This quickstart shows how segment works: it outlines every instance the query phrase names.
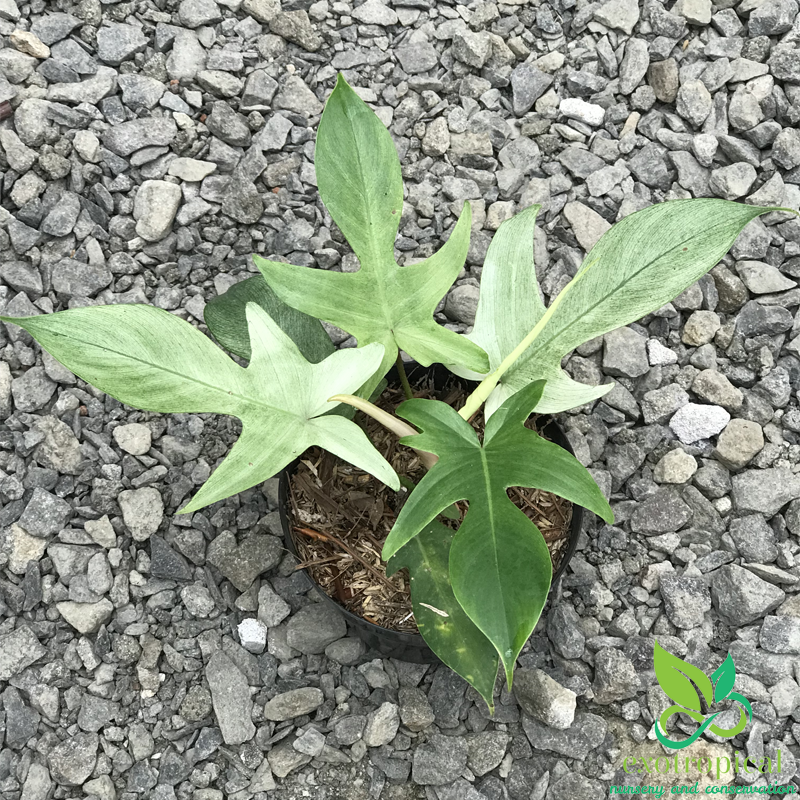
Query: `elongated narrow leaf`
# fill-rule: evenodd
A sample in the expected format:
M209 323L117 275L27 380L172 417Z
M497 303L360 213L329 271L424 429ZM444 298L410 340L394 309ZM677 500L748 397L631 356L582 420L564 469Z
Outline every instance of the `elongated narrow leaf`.
M227 350L249 361L251 352L246 311L246 304L252 302L263 308L276 324L291 338L307 361L317 364L335 351L334 345L319 320L302 313L281 301L261 275L255 275L231 286L227 291L211 300L204 308L204 320L216 340Z
M656 642L654 650L654 668L660 686L675 703L698 712L702 711L701 699L694 686L700 689L708 707L713 703L713 688L710 680L699 668L671 654Z
M492 239L486 254L482 271L480 296L473 331L465 336L483 348L489 357L490 371L494 371L534 327L546 311L540 295L534 264L534 234L536 217L541 207L535 204L502 223ZM506 399L535 378L547 378L543 394L536 409L542 413L551 413L584 404L602 396L613 388L613 383L597 386L582 384L570 379L558 363L532 377L522 370L507 373L486 404L489 417ZM466 378L475 380L484 377L457 365L448 365L453 372Z
M367 471L395 489L400 488L397 476L357 425L337 415L324 415L337 405L326 400L336 391L354 391L375 371L383 355L381 346L336 352L318 364L309 364L296 346L260 306L249 302L246 311L252 353L248 368L241 368L192 325L161 309L141 304L80 308L39 316L18 318L0 317L1 321L19 325L72 372L118 400L136 408L160 412L222 413L240 418L243 432L231 451L181 513L188 513L251 487L271 477L309 447L317 444Z
M489 707L493 710L493 693L499 661L495 648L468 617L456 599L450 584L449 571L449 554L455 532L434 519L387 562L387 576L404 567L408 567L411 580L411 596L416 623L422 636L433 651L445 664L462 677L481 694Z
M751 206L718 199L671 200L634 213L617 223L602 237L587 256L580 271L563 291L563 298L533 343L505 374L485 406L487 415L493 414L503 401L535 379L548 379L548 387L538 410L551 413L573 407L603 395L613 384L584 388L564 375L559 366L562 358L582 343L637 320L670 301L717 264L747 224L760 215L779 209ZM469 337L489 352L493 368L515 348L544 314L533 272L533 219L535 211L527 209L501 225L490 248L482 274L475 330ZM517 298L509 307L509 298Z
M540 616L550 586L552 569L548 550L540 531L509 498L505 490L512 486L534 487L557 494L594 512L610 523L614 519L611 509L587 470L568 452L523 426L541 396L544 382L538 381L510 398L488 422L482 446L473 428L452 408L441 401L414 399L400 404L396 413L422 430L420 434L401 438L401 443L438 455L439 459L414 490L401 511L385 543L382 556L387 560L421 531L450 504L467 499L470 507L453 541L450 553L450 578L457 602L498 651L511 684L514 661Z
M403 192L399 160L391 135L373 112L339 74L336 86L325 106L318 129L315 162L318 186L321 198L358 257L361 269L354 273L339 273L280 263L254 256L254 261L275 293L290 306L337 326L356 337L359 347L376 341L385 347L385 356L373 384L385 374L396 359L400 347L425 367L435 362L456 362L481 372L489 368L487 356L479 346L434 322L432 313L462 269L468 252L472 210L467 203L449 239L434 255L417 264L400 268L395 260L393 247L403 208ZM374 385L364 387L368 397Z

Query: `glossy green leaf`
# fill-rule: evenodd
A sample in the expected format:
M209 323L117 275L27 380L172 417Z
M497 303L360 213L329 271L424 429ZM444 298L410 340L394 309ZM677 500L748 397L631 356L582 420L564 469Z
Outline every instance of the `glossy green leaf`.
M195 327L166 311L147 305L117 305L80 308L40 316L0 319L23 327L40 345L75 374L121 402L137 408L159 412L219 413L239 417L243 432L229 454L180 513L189 513L267 480L312 445L318 445L365 470L395 489L399 488L398 477L356 424L338 415L325 414L337 405L327 401L336 388L345 393L357 389L375 371L383 355L381 346L337 351L316 365L305 360L294 343L258 304L248 303L246 310L252 354L248 368L240 367Z
M710 680L699 668L671 654L662 647L656 641L654 649L654 668L659 684L666 694L677 704L697 712L702 712L701 698L694 687L699 688L709 707L713 701L713 688Z
M534 487L557 494L592 511L612 522L612 510L586 469L570 453L523 426L542 394L543 382L539 381L518 392L488 421L482 445L474 429L452 408L441 401L416 399L403 402L395 412L421 430L420 434L401 438L401 443L439 456L439 460L423 478L405 503L384 545L383 558L388 559L427 526L439 513L456 501L467 500L470 506L453 541L450 554L450 577L455 597L474 623L494 645L503 662L510 685L515 658L535 626L549 591L552 569L548 550L540 531L509 498L505 490L512 486Z
M489 357L490 371L496 369L533 328L546 311L540 295L534 264L534 228L540 206L534 204L502 223L493 237L486 254L481 276L480 296L473 331L465 336L483 348ZM574 381L562 370L559 363L535 375L523 369L511 370L495 389L486 406L489 416L509 397L536 378L543 378L547 380L537 411L551 413L584 404L602 396L613 388L613 383L591 386ZM451 370L462 377L475 380L485 377L456 365L448 365Z
M732 690L735 682L736 674L735 665L729 652L727 657L717 670L712 675L712 680L715 684L714 689L714 698L715 702L719 702L728 697Z
M251 351L246 313L246 304L252 302L264 309L271 318L297 346L304 358L312 363L318 363L335 351L332 341L319 321L285 304L268 285L262 275L255 275L233 285L229 289L206 304L204 311L204 319L211 333L221 346L244 359L249 360Z
M451 544L456 532L434 520L388 560L387 576L404 567L408 567L411 580L411 597L417 627L430 648L445 664L462 677L481 694L491 711L493 707L493 693L499 662L497 652L491 643L468 617L456 599L450 584L449 571L449 559Z
M254 256L254 261L275 293L291 306L337 326L356 337L359 347L376 341L386 349L375 383L388 371L395 361L400 348L425 367L435 362L456 362L478 371L488 370L488 359L480 347L433 321L433 312L462 269L468 250L472 214L468 202L448 239L434 255L416 264L400 267L395 261L393 248L403 208L403 191L399 159L390 133L373 112L339 74L336 87L328 99L319 124L315 154L316 174L320 196L359 259L361 269L351 274L279 263ZM363 390L368 397L373 387L372 383Z
M579 272L556 299L558 304L534 341L504 375L485 406L490 416L507 398L534 380L546 378L549 386L539 410L554 413L603 395L612 384L583 389L560 371L561 359L582 343L637 320L668 303L718 263L747 224L760 215L780 209L753 206L717 199L693 199L662 202L629 215L614 225L592 248ZM541 319L545 311L533 286L532 239L534 210L526 210L502 225L495 237L499 244L482 273L480 298L476 319L476 331L469 337L489 351L493 368L523 340L522 328ZM509 298L518 298L509 306Z

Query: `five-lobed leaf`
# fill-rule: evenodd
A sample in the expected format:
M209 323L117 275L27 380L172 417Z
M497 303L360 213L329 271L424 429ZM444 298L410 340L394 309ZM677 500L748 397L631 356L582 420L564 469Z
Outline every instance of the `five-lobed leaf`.
M270 317L294 342L306 360L312 363L318 363L335 351L335 347L319 320L302 313L281 301L261 275L255 275L235 284L222 294L209 301L204 308L204 319L211 333L221 346L248 361L251 353L246 307L252 301L265 310Z
M337 326L356 337L359 347L376 341L385 347L384 358L372 382L364 390L366 397L395 361L400 348L425 367L437 362L456 362L478 371L488 370L489 362L482 348L433 321L433 312L462 269L469 247L471 208L466 204L449 238L434 255L416 264L400 267L394 259L394 244L403 208L403 192L400 162L389 131L340 74L335 88L326 103L318 128L315 155L315 167L320 197L358 257L361 269L353 273L334 272L271 261L255 256L254 261L275 293L288 305Z
M760 215L781 209L752 206L719 199L670 200L628 215L609 229L591 250L578 273L562 292L563 297L535 340L503 376L485 406L489 416L511 395L534 380L546 378L550 387L539 410L554 413L594 399L609 390L610 385L583 388L566 378L559 368L562 358L582 343L637 320L668 303L717 264L747 224ZM524 338L518 334L530 322L529 331L545 312L533 284L532 251L533 211L526 211L503 223L494 238L491 249L498 244L483 270L475 330L469 337L489 350L493 369ZM506 314L506 302L521 293L525 299L512 302Z
M488 422L482 445L474 429L452 408L441 401L416 399L403 402L396 412L423 432L401 439L401 443L438 455L440 459L423 478L404 505L383 547L383 558L390 558L451 504L466 499L470 506L451 545L450 556L450 578L455 597L472 621L493 644L503 662L510 685L514 662L540 615L550 587L552 572L550 553L538 528L509 498L505 490L512 486L534 487L556 494L593 511L609 522L613 520L611 509L590 474L570 453L523 426L542 394L543 382L539 380L508 400Z
M405 566L409 569L412 606L417 627L430 648L445 664L462 677L482 696L493 711L493 694L499 663L498 655L492 644L470 619L455 598L449 576L449 560L451 545L456 532L434 519L419 533L389 559L386 570L389 576Z
M86 307L38 316L18 318L0 317L2 321L23 327L47 351L78 376L123 403L141 409L159 412L222 413L240 418L243 430L235 446L181 513L189 513L254 486L277 473L310 446L318 445L372 474L394 489L400 488L397 475L357 425L341 416L325 414L337 405L328 401L334 387L345 393L359 388L377 369L383 354L380 345L336 352L317 364L308 363L296 346L260 306L251 302L245 306L252 352L248 368L240 367L191 324L164 310L141 304Z

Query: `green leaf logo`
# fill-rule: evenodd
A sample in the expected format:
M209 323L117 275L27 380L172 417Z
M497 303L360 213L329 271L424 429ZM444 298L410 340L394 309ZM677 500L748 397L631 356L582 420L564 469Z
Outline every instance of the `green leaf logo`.
M654 649L654 666L657 679L664 692L676 703L664 711L655 724L656 736L662 744L673 749L681 749L687 747L699 738L707 728L717 735L726 738L732 738L743 730L752 717L752 709L748 700L732 690L736 674L734 663L730 654L713 674L711 680L698 668L669 653L655 641ZM733 729L722 729L712 722L720 712L715 712L706 716L703 712L703 699L706 709L726 698L741 704L739 721ZM667 725L672 715L683 713L700 723L700 727L684 741L673 741L666 736Z

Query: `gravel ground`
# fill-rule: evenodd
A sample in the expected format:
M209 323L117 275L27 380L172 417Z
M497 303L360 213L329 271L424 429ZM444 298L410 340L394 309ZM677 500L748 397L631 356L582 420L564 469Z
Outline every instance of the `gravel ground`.
M707 734L702 754L782 755L780 782L793 781L800 750L800 455L799 220L776 214L751 223L721 265L654 316L578 348L565 367L586 383L618 382L602 402L563 417L577 453L612 499L617 525L590 523L575 559L521 660L515 696L500 686L496 717L450 670L375 658L309 595L281 548L274 480L188 517L173 514L204 481L238 436L236 420L208 415L161 415L130 410L78 380L14 326L0 332L0 797L185 800L296 798L475 800L595 800L612 784L652 782L622 769L624 755L660 755L652 723L667 704L652 671L653 639L711 674L730 650L738 669L737 689L752 702L753 720L734 741ZM800 22L796 0L645 0L437 3L426 0L370 0L356 7L342 0L167 0L59 2L0 0L0 100L10 100L14 115L0 123L0 312L18 316L95 304L150 302L201 327L204 303L253 272L250 252L347 272L358 264L317 197L312 160L315 128L339 70L389 126L402 159L407 198L397 245L402 263L428 256L440 246L466 198L474 205L473 235L466 269L440 309L439 320L465 332L473 320L482 260L494 229L521 208L541 202L536 269L549 296L574 274L586 251L614 220L661 200L694 196L800 206Z

